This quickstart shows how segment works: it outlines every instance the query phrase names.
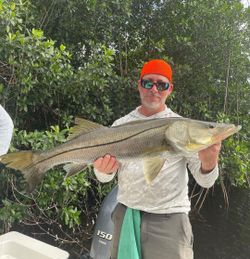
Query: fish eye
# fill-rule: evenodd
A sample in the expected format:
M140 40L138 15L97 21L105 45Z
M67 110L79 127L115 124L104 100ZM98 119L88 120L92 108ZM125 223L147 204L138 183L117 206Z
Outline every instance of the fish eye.
M208 128L209 126L209 130L210 129L216 128L211 124L209 124Z

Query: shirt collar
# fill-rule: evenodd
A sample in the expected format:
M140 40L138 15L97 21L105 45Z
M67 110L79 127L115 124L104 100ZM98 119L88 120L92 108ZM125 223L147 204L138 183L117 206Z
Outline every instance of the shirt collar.
M169 108L165 105L165 109L162 111L157 113L150 116L146 116L140 113L139 110L140 106L135 109L135 111L134 115L139 118L141 119L145 119L160 118L165 117L166 114L171 112L171 109Z

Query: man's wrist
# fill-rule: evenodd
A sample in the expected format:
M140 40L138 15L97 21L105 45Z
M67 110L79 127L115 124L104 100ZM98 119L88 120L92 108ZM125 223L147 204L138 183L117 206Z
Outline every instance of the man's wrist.
M107 172L105 173L109 175L116 174L118 170L114 171Z
M202 174L207 174L213 171L217 164L218 163L214 164L211 164L207 165L201 164L201 168L200 169Z

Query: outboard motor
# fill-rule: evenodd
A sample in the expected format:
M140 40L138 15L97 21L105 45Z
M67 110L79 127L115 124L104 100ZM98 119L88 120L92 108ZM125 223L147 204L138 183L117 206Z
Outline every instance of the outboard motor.
M110 253L113 234L113 227L114 229L113 223L111 217L111 215L118 202L117 203L117 198L118 186L115 186L112 190L105 198L103 201L99 211L92 240L90 254L88 255L83 255L79 258L82 259L109 259L110 257Z

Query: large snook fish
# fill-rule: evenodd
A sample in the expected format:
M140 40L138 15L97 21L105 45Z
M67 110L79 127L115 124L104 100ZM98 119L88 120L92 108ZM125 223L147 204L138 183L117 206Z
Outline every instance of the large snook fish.
M239 131L242 126L236 126L232 124L216 123L200 121L183 118L170 118L152 119L135 121L113 127L105 127L93 122L78 118L72 134L68 141L50 150L44 152L36 151L23 151L7 154L0 157L0 161L8 167L21 171L26 179L28 184L28 191L32 191L41 181L46 171L55 166L61 164L66 164L65 169L69 175L73 175L81 170L96 159L106 154L111 154L121 161L140 158L143 159L143 168L146 181L149 183L158 175L164 163L165 151L174 154L180 152L184 154L195 153L212 145L222 140Z

